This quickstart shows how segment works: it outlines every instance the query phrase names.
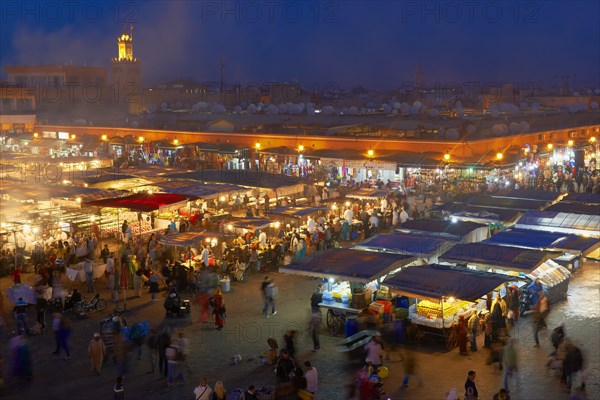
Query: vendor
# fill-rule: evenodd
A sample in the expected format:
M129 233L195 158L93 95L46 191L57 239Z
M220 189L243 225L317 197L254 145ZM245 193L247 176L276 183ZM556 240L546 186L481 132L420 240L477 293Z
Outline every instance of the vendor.
M261 230L259 236L259 245L261 249L265 249L267 245L267 235L265 231L263 230Z

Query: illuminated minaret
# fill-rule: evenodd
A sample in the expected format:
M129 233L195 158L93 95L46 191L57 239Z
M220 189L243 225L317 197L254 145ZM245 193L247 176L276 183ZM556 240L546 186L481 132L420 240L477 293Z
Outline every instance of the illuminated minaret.
M118 103L127 105L129 114L138 114L142 112L143 108L141 80L141 62L133 56L133 25L130 25L129 33L124 33L117 38L118 48L118 57L112 59L111 66L112 87L113 97Z

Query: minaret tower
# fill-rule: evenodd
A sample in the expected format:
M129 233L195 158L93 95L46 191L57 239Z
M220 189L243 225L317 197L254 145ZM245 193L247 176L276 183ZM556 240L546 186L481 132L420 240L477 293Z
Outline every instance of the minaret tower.
M130 114L138 114L142 112L143 108L141 73L141 61L134 57L133 52L133 25L130 24L129 33L126 33L126 27L124 27L124 33L117 38L118 50L118 57L112 59L111 65L112 91L113 97L115 101L126 106Z

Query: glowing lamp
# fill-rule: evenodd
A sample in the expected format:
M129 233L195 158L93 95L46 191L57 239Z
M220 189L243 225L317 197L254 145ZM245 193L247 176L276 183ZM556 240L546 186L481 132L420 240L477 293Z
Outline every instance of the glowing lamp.
M174 145L178 145L179 144L179 140L178 139L174 139L173 142Z
M298 147L298 151L300 152L304 151L304 147L303 145L299 145Z
M369 149L367 153L368 157L372 158L374 155L374 151L371 149Z
M567 144L568 144L569 147L572 147L574 145L574 141L573 140L569 140Z
M104 141L108 140L108 138L106 134L105 134L101 136L101 139Z
M595 143L597 139L595 138L597 137L593 136L588 140L592 143Z
M255 148L258 150L260 150L261 146L261 143L257 142L255 145Z
M551 143L550 142L547 146L548 151L549 150L552 150L553 148L553 144Z
M444 153L444 158L446 161L450 160L450 154L446 153L445 155Z
M145 139L143 136L139 136L141 137L138 137L138 141L141 143L142 143L146 140Z
M503 153L499 152L496 154L496 158L499 160L502 160L503 158Z

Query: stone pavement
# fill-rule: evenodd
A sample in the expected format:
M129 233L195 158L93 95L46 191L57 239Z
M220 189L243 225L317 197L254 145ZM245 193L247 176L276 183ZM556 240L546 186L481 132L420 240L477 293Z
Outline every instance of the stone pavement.
M164 320L162 301L150 302L146 291L141 299L129 299L127 317L130 326L134 321L149 321L154 328L162 325L184 330L191 342L192 353L188 360L185 385L167 388L165 379L146 373L148 368L146 348L141 361L132 358L131 369L123 381L128 399L193 399L193 390L201 377L207 376L212 387L216 380L223 380L227 389L274 384L273 366L264 365L259 356L267 350L267 337L274 336L282 346L284 331L295 328L301 332L297 345L297 361L310 360L318 370L320 381L319 399L333 400L346 398L346 389L361 364L349 360L347 354L335 352L335 345L342 338L329 336L324 325L321 334L322 350L313 354L309 335L305 333L309 315L309 298L318 281L309 278L270 273L279 287L278 314L267 320L261 316L262 302L259 287L265 274L253 274L247 282L232 283L232 291L226 294L227 316L225 329L219 332L210 324L191 323L197 319L197 308L193 306L192 319ZM1 351L6 360L3 373L8 383L0 395L1 399L43 399L47 400L82 399L112 399L112 390L117 370L110 360L106 363L100 376L92 376L86 352L87 344L93 333L99 330L98 320L112 309L110 304L108 310L84 320L73 319L72 358L68 361L50 355L54 348L52 331L29 339L35 361L33 381L19 382L10 377L10 363L4 339ZM427 342L422 345L409 347L417 361L417 374L423 385L412 377L409 389L401 389L402 365L398 351L391 351L388 366L391 374L385 381L386 399L444 399L446 392L455 387L462 399L464 381L469 369L476 370L480 399L491 399L502 385L502 373L486 363L487 354L484 350L461 357L456 349L449 352L441 345ZM600 399L600 263L586 263L582 272L577 273L571 282L568 299L553 307L548 320L549 330L565 321L568 335L582 348L590 373L587 390L589 399ZM534 350L530 318L521 319L511 335L516 341L520 364L519 372L511 384L511 400L567 399L570 394L543 366L552 347L549 341L550 331L545 331L540 335L541 347ZM239 353L243 359L239 365L233 365L232 356ZM10 285L6 277L0 281L0 289ZM103 298L109 298L108 292L103 290Z

